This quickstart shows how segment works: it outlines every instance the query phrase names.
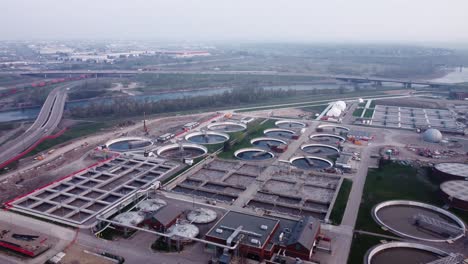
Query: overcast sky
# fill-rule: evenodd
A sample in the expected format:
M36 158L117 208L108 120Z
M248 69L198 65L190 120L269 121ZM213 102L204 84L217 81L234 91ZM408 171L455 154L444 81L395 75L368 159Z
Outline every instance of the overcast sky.
M147 39L165 41L220 41L254 41L351 42L448 42L455 43L468 42L468 0L283 0L117 0L0 0L0 39L75 39L79 38L94 39Z

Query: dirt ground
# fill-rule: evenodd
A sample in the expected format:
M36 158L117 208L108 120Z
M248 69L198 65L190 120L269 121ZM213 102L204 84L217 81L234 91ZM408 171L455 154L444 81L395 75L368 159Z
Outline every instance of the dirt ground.
M17 174L2 182L0 186L0 203L4 203L14 198L32 191L38 188L88 166L98 161L83 157L82 157L85 153L94 148L94 146L88 146L67 153L61 158L57 158L38 168L33 169L21 174Z
M38 188L97 162L99 160L87 158L86 153L98 146L98 144L90 145L82 145L57 157L38 167L35 167L22 173L16 173L7 179L2 181L0 187L0 203L6 202L14 198L30 192ZM164 133L171 132L178 132L185 123L195 121L202 122L214 116L214 113L206 113L206 114L187 116L177 116L154 121L149 121L149 137L154 138ZM18 169L36 162L32 159L35 157L29 157L19 161ZM135 135L144 136L144 130L137 128L128 133L128 135ZM56 153L62 147L72 143L67 142L55 147ZM110 133L99 133L95 135L110 136ZM45 160L48 160L48 154L45 154ZM119 137L118 133L114 137ZM85 139L87 143L90 140Z
M266 117L275 117L294 118L300 118L304 117L309 118L311 115L311 113L297 108L283 108L281 109L274 109L264 110L254 111L243 113L247 116Z

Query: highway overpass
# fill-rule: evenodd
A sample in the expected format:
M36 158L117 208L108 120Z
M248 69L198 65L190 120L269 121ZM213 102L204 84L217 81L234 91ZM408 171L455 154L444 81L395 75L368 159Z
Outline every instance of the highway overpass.
M4 145L0 146L0 166L16 156L32 145L43 137L50 135L58 125L60 123L64 110L65 103L67 95L67 89L76 84L67 84L58 87L51 91L43 105L37 118L33 124L21 135L16 138L5 143Z

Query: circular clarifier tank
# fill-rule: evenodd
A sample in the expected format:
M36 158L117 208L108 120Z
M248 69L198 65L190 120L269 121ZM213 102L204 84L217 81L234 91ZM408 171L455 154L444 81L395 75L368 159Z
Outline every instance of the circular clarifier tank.
M131 212L125 212L118 215L113 218L113 221L126 225L129 225L136 226L143 222L145 218L144 214L141 212L129 211Z
M292 139L295 134L295 132L291 130L287 129L275 128L271 128L273 129L266 129L264 132L265 135L269 137L278 138L288 139Z
M167 205L167 202L161 199L148 199L141 202L137 205L137 209L143 212L155 212L166 205Z
M242 160L253 161L257 161L266 160L270 159L274 157L274 154L270 152L263 149L257 148L245 148L239 150L234 153L234 156Z
M319 129L323 129L323 131L332 132L347 132L351 130L348 127L336 125L330 124L323 124L316 127Z
M338 144L344 142L346 139L343 137L337 135L331 134L314 134L309 137L311 140L328 144Z
M318 170L330 168L334 165L332 162L326 159L318 157L312 156L301 156L297 157L293 157L288 161L294 166L302 169L311 170Z
M143 149L152 145L152 141L146 138L138 137L123 137L117 139L111 140L106 143L106 147L113 151L125 152L126 151L134 151Z
M394 200L381 203L375 206L372 211L372 216L377 223L392 232L400 236L408 238L430 242L446 242L450 240L456 240L464 236L465 225L463 221L450 212L435 206L419 202L403 200Z
M196 237L199 233L199 228L196 226L192 224L186 223L176 223L169 228L167 233L172 235L171 239L176 240L178 240L186 243L191 241L191 239Z
M333 146L321 144L306 144L301 146L301 149L305 152L309 154L317 155L322 156L327 156L338 155L339 151L339 149Z
M217 217L217 213L213 210L206 208L198 208L191 211L187 214L187 218L189 222L197 224L204 224L209 223L215 221Z
M246 125L242 123L232 122L220 122L216 123L212 123L208 125L207 126L208 129L214 131L219 132L230 133L242 131L246 129L247 127Z
M382 244L375 246L368 250L365 256L364 260L364 264L392 264L396 263L401 264L429 263L444 257L448 256L448 253L433 247L415 243L399 242L389 242L391 243Z
M176 159L187 158L195 158L200 157L204 155L208 152L207 148L201 145L188 143L183 143L179 144L175 143L175 144L166 145L158 149L156 153L159 156L166 158Z
M284 145L288 144L285 141L277 138L263 137L259 137L261 138L255 138L251 140L251 144L255 146L256 147L262 148L269 149L274 146Z
M204 131L200 132L194 132L186 135L185 138L187 141L198 144L215 144L222 143L228 140L229 140L229 135L225 133L223 133L212 131Z
M306 126L306 124L302 122L289 120L278 120L280 121L276 121L275 124L277 127L285 129L298 129L305 128Z

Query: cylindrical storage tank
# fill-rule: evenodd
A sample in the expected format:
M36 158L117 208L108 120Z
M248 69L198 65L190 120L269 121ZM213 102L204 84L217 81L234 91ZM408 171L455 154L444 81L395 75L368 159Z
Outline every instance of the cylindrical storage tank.
M137 226L142 223L145 219L145 215L141 212L129 211L131 212L125 212L120 214L116 216L112 219L113 221L118 222L122 224L127 225Z
M191 223L200 224L204 224L209 223L215 221L217 217L217 213L213 210L206 208L198 208L194 210L193 210L188 213L187 218Z
M440 163L435 165L433 169L433 175L439 180L443 182L444 181L455 180L468 180L468 164L460 163L453 163L449 162L451 163Z
M460 180L455 180L453 181L449 181L445 182L440 185L442 196L447 203L452 207L467 211L468 211L468 181Z
M167 233L172 235L171 238L173 240L177 240L183 243L187 243L191 242L191 239L196 237L199 233L199 228L196 226L192 224L186 223L176 223L169 228Z
M138 209L143 212L155 212L166 205L167 205L167 202L161 199L148 199L141 202L137 205L137 209Z

